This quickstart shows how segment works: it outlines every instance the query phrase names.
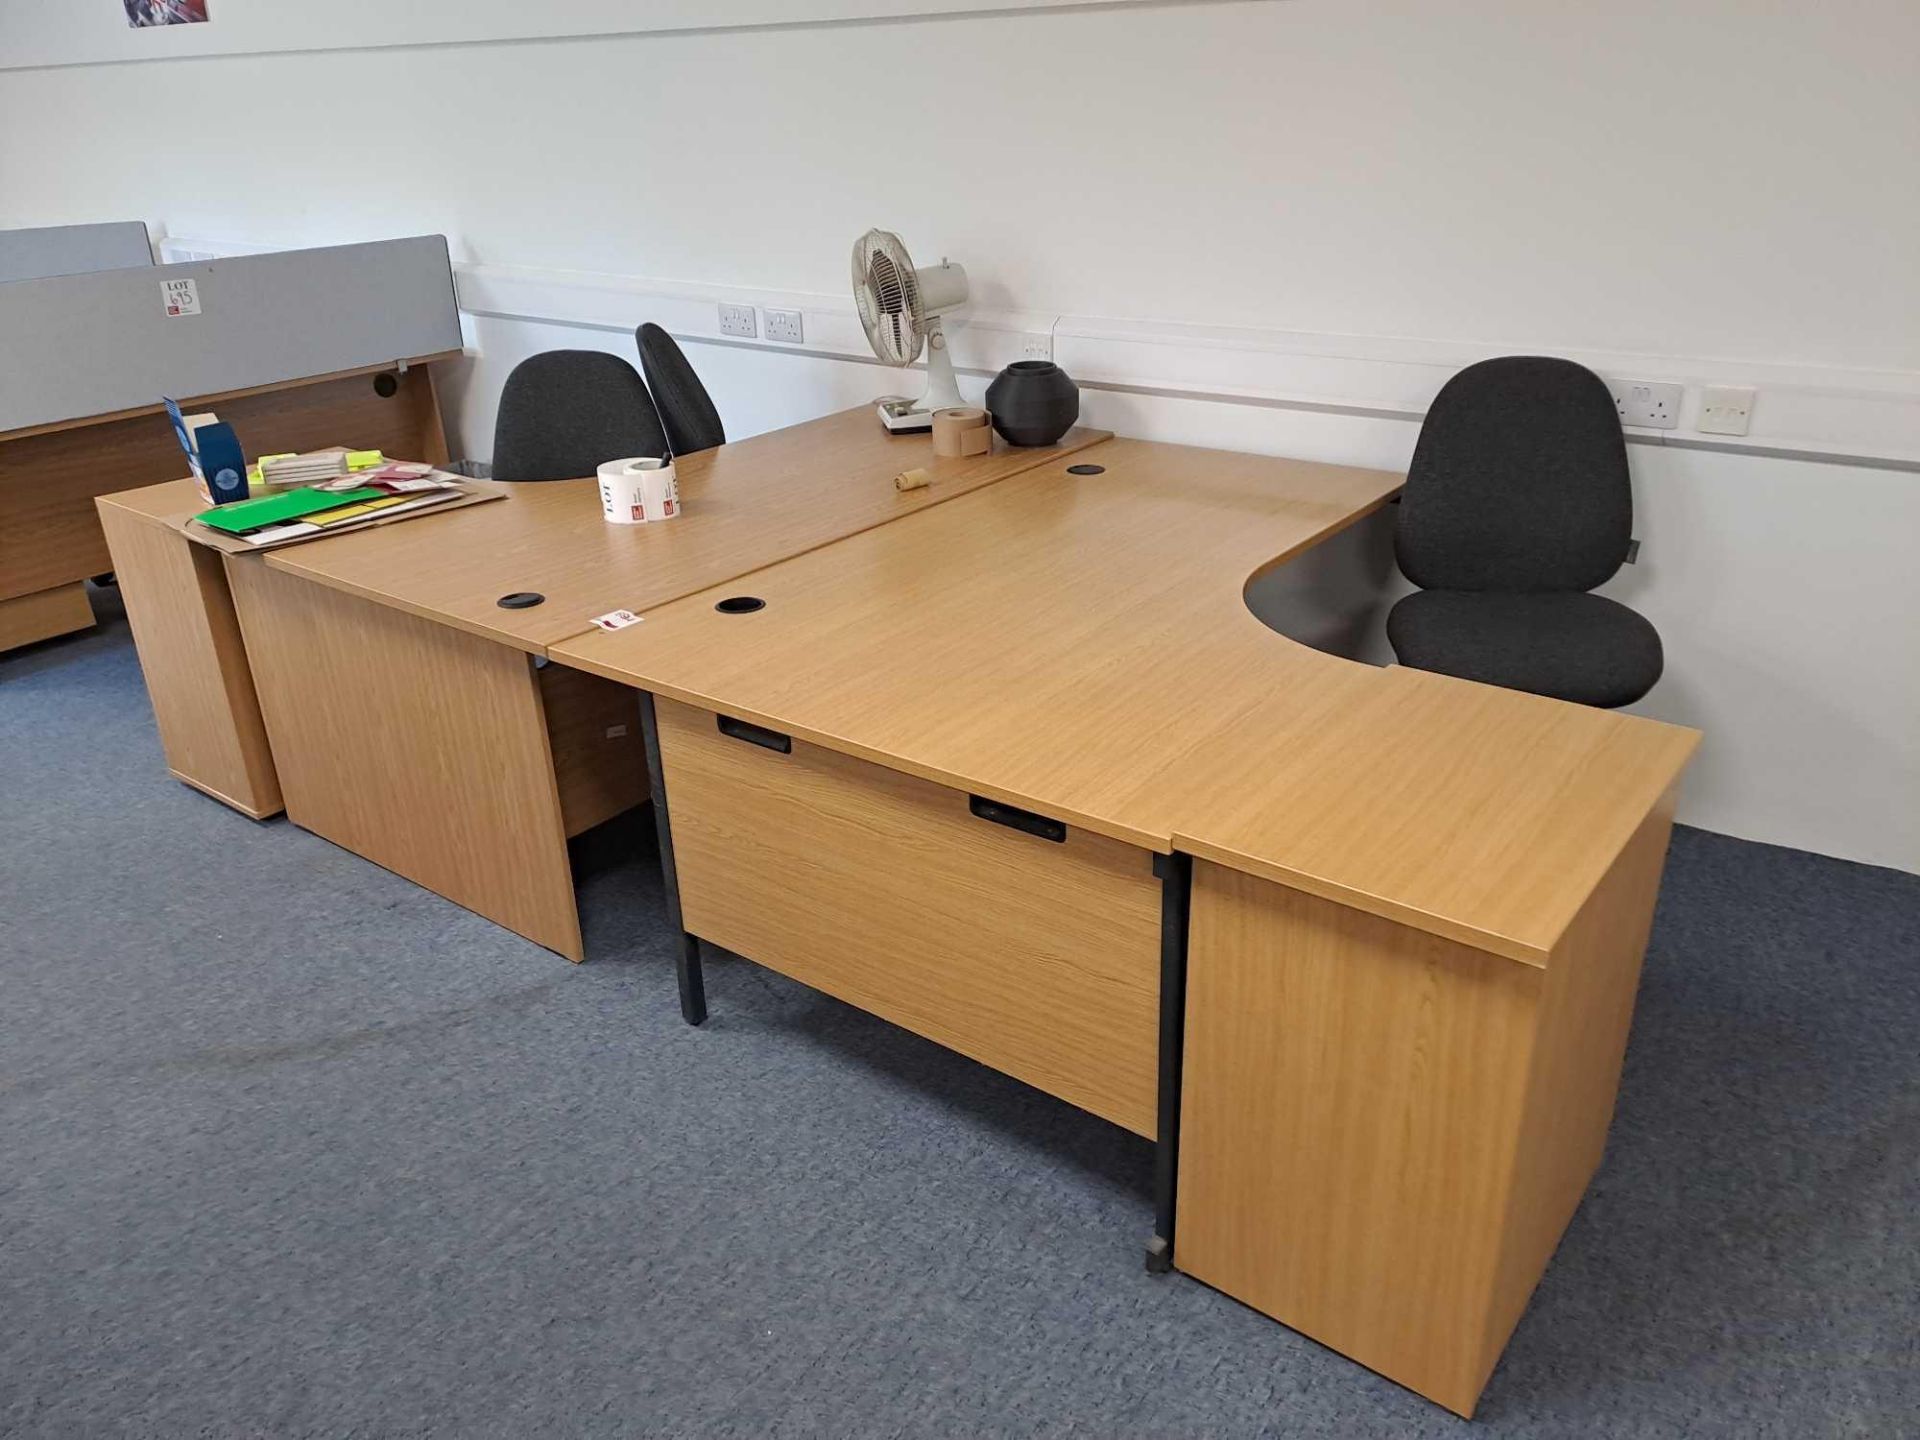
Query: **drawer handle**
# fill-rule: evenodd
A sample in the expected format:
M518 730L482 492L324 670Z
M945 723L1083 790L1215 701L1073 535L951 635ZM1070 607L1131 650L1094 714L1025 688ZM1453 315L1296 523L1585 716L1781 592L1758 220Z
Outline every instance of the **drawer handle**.
M792 745L791 736L730 717L722 715L716 717L717 729L724 735L783 754L791 754Z
M969 806L971 813L978 818L1019 830L1056 843L1063 843L1066 837L1066 826L1063 822L976 795L969 795Z

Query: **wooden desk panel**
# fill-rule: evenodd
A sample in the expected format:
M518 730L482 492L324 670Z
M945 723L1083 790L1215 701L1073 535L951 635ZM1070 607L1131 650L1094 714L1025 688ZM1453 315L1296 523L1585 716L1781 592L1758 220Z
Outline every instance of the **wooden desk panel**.
M258 820L280 812L283 802L245 648L220 555L189 540L179 527L180 518L204 508L189 480L101 498L97 504L170 772L178 779Z
M888 437L867 406L679 459L676 469L685 512L673 522L619 527L604 522L596 480L516 484L507 502L275 551L267 559L274 568L538 654L553 643L590 629L592 617L616 609L645 610L883 523L921 511L1099 442L1106 434L1079 427L1054 447L1015 449L997 440L990 456L936 461L929 436ZM893 476L913 466L928 468L935 477L929 488L902 493L893 489ZM497 599L518 590L543 593L546 603L526 611L501 609Z
M224 561L291 820L575 961L583 958L562 808L541 688L531 656L274 570L253 556L229 556Z
M1700 739L1697 731L1400 667L1363 671L1367 683L1348 693L1330 723L1301 727L1295 700L1264 698L1229 720L1184 760L1178 779L1148 786L1153 792L1178 792L1174 844L1184 851L1540 967L1644 817L1674 783Z
M84 580L75 582L0 600L0 652L89 628L96 622Z

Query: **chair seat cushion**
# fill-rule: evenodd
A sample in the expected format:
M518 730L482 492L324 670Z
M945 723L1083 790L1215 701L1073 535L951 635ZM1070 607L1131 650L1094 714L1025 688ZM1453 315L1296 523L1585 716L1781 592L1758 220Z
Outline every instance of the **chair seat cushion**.
M1663 671L1663 650L1657 631L1646 619L1624 605L1594 594L1578 592L1509 593L1424 590L1405 597L1394 606L1387 620L1387 635L1399 661L1407 666L1595 706L1612 707L1631 703L1647 693Z

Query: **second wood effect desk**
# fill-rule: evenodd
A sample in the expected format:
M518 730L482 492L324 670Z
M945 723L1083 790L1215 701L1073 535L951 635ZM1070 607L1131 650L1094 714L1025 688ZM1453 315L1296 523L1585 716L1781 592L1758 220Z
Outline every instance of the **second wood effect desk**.
M1103 431L1076 430L1057 446L935 461L929 437L889 437L862 408L679 459L684 515L669 523L632 527L607 525L593 479L510 486L507 500L226 561L225 569L287 814L297 823L574 960L584 958L566 838L646 796L636 708L631 692L562 666L535 667L554 642L590 629L594 616L620 608L641 610L869 528L913 514L1104 439ZM891 483L900 470L920 465L934 473L930 487L902 494ZM532 608L503 608L499 600L519 592L542 597ZM564 756L593 757L569 769Z
M664 845L686 930L926 1034L1159 1142L1158 1243L1176 1265L1463 1414L1469 1414L1602 1154L1680 772L1698 739L1693 731L1419 672L1375 669L1309 650L1265 627L1243 603L1253 577L1382 505L1400 482L1375 472L1114 440L1085 455L1102 473L1076 476L1056 461L979 494L733 582L766 604L750 614L716 612L714 590L648 612L644 625L558 644L556 658L650 692Z

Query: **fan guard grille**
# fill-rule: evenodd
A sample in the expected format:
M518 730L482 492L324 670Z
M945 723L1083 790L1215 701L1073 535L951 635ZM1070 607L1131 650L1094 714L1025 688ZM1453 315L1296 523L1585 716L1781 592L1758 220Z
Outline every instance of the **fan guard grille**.
M893 233L875 229L860 238L853 251L853 284L861 321L879 358L897 366L911 364L918 356L922 347L924 314L915 270L901 240Z

